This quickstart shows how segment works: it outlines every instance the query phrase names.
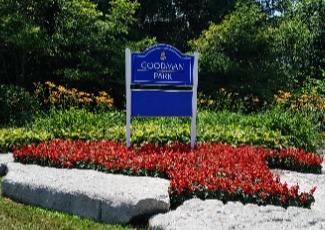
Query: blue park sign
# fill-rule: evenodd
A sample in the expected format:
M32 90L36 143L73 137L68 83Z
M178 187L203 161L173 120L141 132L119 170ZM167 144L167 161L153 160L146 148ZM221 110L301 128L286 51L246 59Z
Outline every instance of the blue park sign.
M182 54L180 51L173 47L168 45L164 45L160 45L152 46L142 53L135 52L131 54L132 56L132 79L131 84L150 85L162 85L185 86L193 86L193 76L194 56Z
M150 47L143 52L132 52L127 48L125 52L126 70L126 92L127 132L126 136L128 148L130 146L131 124L131 117L192 117L191 132L191 146L194 146L196 135L196 121L197 99L198 67L198 53L196 52L192 55L183 54L177 49L169 45L161 44ZM156 86L172 86L173 89L158 90ZM146 86L137 88L135 86Z

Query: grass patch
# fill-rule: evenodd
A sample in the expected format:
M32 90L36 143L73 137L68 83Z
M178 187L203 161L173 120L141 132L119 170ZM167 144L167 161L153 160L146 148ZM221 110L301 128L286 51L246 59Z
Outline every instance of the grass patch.
M5 226L5 229L9 230L24 229L45 229L49 230L66 229L87 229L120 230L127 230L136 229L131 226L111 225L99 223L91 220L85 219L75 216L54 211L52 211L36 207L33 207L17 203L7 198L0 196L0 226ZM0 193L1 191L1 182L2 178L0 178Z

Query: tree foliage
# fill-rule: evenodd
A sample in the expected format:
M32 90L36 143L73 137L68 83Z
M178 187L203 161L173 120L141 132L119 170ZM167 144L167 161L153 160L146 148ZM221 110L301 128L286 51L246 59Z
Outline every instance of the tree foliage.
M266 25L267 15L261 12L259 6L254 3L238 3L235 10L226 16L220 24L211 24L208 30L204 31L199 39L191 41L193 49L199 50L201 54L200 59L200 73L201 83L204 89L212 91L215 90L215 84L246 94L250 94L254 93L260 96L266 95L274 83L274 79L270 77L273 68L272 63L269 63L268 56L268 51L267 40L261 36L261 31L263 31ZM209 84L212 88L208 89Z
M325 0L241 0L219 1L206 0L202 1L166 0L95 0L0 0L0 83L19 85L29 88L33 86L33 82L48 80L65 85L71 84L86 91L104 90L109 91L119 105L123 105L124 83L124 50L127 46L136 51L142 51L157 42L171 44L184 52L195 50L200 52L200 69L199 86L201 90L210 93L221 87L236 91L243 95L254 95L269 101L279 89L293 91L301 86L307 77L322 79L325 66Z
M236 5L235 10L229 14L218 24L212 23L208 30L203 31L199 39L191 41L192 48L199 50L201 54L200 63L200 77L203 90L212 91L219 87L227 87L244 94L254 94L265 100L271 100L279 88L295 92L303 83L308 75L317 79L322 77L321 71L325 69L324 60L324 35L325 1L315 1L311 0L293 1L288 0L275 3L271 6L267 6L265 2L239 1Z
M16 0L10 1L0 0L0 57L3 67L0 71L1 83L12 83L26 86L34 81L44 81L48 80L69 82L79 80L79 84L83 82L92 82L92 85L109 85L104 89L113 89L117 85L122 84L119 78L123 75L123 52L126 45L130 25L135 22L134 13L139 6L137 2L126 0L111 0L107 6L107 13L100 11L95 3L89 0L46 0L42 1L30 0Z
M140 7L137 12L138 23L133 28L134 36L138 36L142 37L145 36L156 37L158 42L165 43L173 45L184 52L188 50L187 41L194 38L198 37L202 31L208 27L210 21L217 23L221 21L224 16L233 9L236 0L225 1L203 0L205 1L182 0L175 1L173 0L138 0L140 4Z

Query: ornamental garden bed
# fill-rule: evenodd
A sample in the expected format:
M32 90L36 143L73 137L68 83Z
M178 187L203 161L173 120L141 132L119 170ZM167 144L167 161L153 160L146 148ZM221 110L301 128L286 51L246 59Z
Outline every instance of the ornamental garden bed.
M21 148L14 148L14 157L17 162L63 168L69 168L92 169L109 173L114 173L137 176L150 176L170 179L169 193L172 207L175 208L188 199L195 197L202 199L218 199L224 202L231 201L240 201L244 203L255 203L261 205L273 204L284 207L295 206L310 208L314 200L313 192L317 190L315 186L306 192L299 191L299 185L290 186L281 182L279 177L275 177L269 168L283 168L312 173L320 173L323 157L313 153L307 153L301 149L288 148L277 151L262 147L243 146L235 147L227 144L217 143L201 143L192 149L189 144L181 144L177 142L162 146L147 144L126 148L124 144L107 141L100 141L62 140L58 139L38 144L25 145Z

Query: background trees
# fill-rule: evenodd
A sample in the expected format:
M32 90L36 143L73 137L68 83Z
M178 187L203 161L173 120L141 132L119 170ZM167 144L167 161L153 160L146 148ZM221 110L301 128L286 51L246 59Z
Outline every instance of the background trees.
M140 7L137 11L137 15L138 23L133 28L134 35L140 37L147 36L156 37L158 42L165 43L173 45L185 53L189 48L187 42L191 39L198 37L202 31L208 27L210 21L212 22L219 23L225 15L233 9L236 0L224 1L205 0L201 1L185 0L177 0L179 1L171 0L138 0Z
M325 69L324 56L324 8L325 0L315 1L303 0L301 1L258 1L238 1L234 10L225 16L222 22L217 24L212 23L208 29L204 31L199 38L191 42L193 49L198 49L201 54L200 65L201 88L209 92L215 90L215 85L227 87L245 95L253 94L265 100L270 101L279 89L295 92L301 87L307 76L320 79L324 78L321 72Z
M196 49L200 52L200 90L211 94L222 86L239 93L241 96L254 95L266 101L272 100L275 92L280 89L293 91L300 87L308 76L320 80L324 79L325 59L324 49L325 35L325 0L240 0L222 1L144 0L54 0L37 1L33 0L0 0L0 84L12 84L31 89L34 82L50 80L67 86L71 85L89 91L102 89L109 91L115 99L118 105L123 106L124 82L124 50L127 46L135 50L143 50L156 42L167 43L175 46L184 52L191 52Z
M129 27L135 20L133 16L138 5L136 2L120 0L112 0L100 11L97 5L88 0L50 0L40 1L28 0L24 1L18 0L8 1L0 0L0 58L2 66L0 70L1 83L10 83L27 87L31 87L33 82L51 80L55 82L73 83L80 87L100 87L117 93L117 89L122 83L118 78L122 78L124 54L124 49L127 43L127 36ZM135 46L141 43L129 44Z
M237 3L234 11L224 17L222 23L216 24L212 23L207 31L206 29L199 38L191 42L193 48L198 50L201 54L200 59L200 78L204 78L201 82L201 87L209 92L213 92L215 89L214 85L218 85L225 88L231 88L232 90L246 94L255 93L261 96L266 94L273 83L275 79L271 77L273 70L272 63L269 62L269 52L268 41L264 38L262 33L267 25L267 15L261 11L259 6L254 3Z

